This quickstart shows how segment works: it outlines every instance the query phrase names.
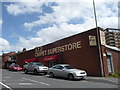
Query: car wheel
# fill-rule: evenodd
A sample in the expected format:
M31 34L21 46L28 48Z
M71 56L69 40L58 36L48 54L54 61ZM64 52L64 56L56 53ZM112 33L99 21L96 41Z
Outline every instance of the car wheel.
M74 78L73 74L68 74L68 79L70 80L74 80Z
M37 73L37 69L36 68L33 72L33 74L37 75L38 71Z
M53 78L54 76L54 75L51 71L49 74L50 76L48 77Z
M27 69L24 69L24 73L28 74L26 73L28 73Z

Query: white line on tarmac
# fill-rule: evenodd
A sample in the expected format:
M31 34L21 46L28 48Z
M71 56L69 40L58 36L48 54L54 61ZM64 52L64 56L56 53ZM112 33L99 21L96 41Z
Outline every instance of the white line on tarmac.
M33 82L38 83L49 86L51 85L46 83L36 81L31 79L24 78L22 79L28 80Z
M32 85L32 83L19 83L19 85Z
M1 81L0 84L11 90L13 89L3 83Z
M3 77L6 78L12 78L10 77Z

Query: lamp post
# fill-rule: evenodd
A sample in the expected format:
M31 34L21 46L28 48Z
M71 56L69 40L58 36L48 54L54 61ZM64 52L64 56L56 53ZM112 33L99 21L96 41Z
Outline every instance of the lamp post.
M97 33L98 46L99 54L100 63L101 71L102 76L104 76L104 73L103 70L104 72L103 67L102 54L101 49L101 44L99 31L97 23L97 19L96 12L95 4L94 0L93 0L93 4L94 12L95 21Z

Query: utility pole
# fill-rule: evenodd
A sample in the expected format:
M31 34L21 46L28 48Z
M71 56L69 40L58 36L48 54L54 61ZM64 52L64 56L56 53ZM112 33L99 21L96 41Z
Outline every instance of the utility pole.
M103 68L102 53L101 50L101 43L100 38L99 31L97 23L97 19L96 12L95 4L94 0L93 0L93 4L94 12L95 21L97 33L98 44L99 56L100 62L101 66L100 64L101 68L101 72L102 76L104 76L104 72L102 71L104 71Z

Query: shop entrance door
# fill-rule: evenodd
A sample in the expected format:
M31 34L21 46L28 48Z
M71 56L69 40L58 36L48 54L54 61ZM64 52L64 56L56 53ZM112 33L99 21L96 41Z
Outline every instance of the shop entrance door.
M107 58L108 70L109 73L113 73L114 70L113 69L112 56L111 55L107 55Z

